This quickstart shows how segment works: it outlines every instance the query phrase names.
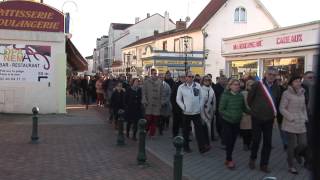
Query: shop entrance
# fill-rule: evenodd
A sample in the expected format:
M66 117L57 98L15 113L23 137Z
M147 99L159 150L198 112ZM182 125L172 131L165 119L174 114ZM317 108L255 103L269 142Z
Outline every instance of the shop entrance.
M305 62L305 58L303 57L290 57L286 58L282 58L264 59L263 62L263 66L265 71L268 67L272 66L278 69L279 71L279 73L284 82L287 82L289 78L293 75L295 75L302 76L304 72Z
M238 61L231 61L229 65L229 68L230 76L234 78L239 79L245 78L250 76L252 77L256 77L258 74L258 60L240 60Z

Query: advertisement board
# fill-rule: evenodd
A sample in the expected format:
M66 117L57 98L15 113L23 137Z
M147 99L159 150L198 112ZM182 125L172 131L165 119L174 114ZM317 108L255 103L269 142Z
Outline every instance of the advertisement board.
M53 73L53 69L54 69L52 60L51 55L51 47L49 46L30 45L4 44L0 44L0 83L3 82L48 82L52 79Z

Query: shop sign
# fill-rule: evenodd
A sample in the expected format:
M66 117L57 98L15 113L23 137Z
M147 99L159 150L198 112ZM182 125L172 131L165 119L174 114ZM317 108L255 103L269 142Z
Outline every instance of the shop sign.
M64 15L60 12L44 4L28 1L6 1L0 3L0 29L6 29L23 30L34 31L57 32L64 32Z
M262 41L263 43L263 40L259 40L257 41L247 42L234 44L233 46L233 50L242 49L246 49L259 47L263 46Z
M53 63L51 57L51 47L47 46L12 44L0 44L0 82L29 82L50 81L53 75Z
M301 34L293 34L295 35L290 35L279 37L276 39L276 44L285 44L298 42L302 42L303 40L303 35Z

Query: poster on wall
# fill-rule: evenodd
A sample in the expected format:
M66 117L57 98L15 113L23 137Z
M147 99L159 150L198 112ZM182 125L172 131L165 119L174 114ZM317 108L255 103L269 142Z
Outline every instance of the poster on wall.
M33 45L11 44L0 44L0 83L3 82L50 82L53 75L53 64L51 56L51 46Z

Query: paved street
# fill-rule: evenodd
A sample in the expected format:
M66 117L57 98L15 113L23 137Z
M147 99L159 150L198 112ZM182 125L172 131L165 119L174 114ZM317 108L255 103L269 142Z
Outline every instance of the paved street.
M190 179L201 180L261 180L265 177L271 176L275 177L279 180L307 180L309 173L302 167L298 167L299 175L293 175L289 173L287 167L286 154L282 147L277 129L275 128L273 138L273 147L270 163L270 167L273 172L267 175L257 170L252 171L248 167L248 162L250 153L242 150L242 139L238 138L233 157L237 166L236 170L231 171L224 167L225 151L221 149L220 143L216 142L212 143L213 149L204 155L200 155L196 146L196 142L194 141L190 144L193 151L191 154L185 154L184 159L184 167L183 169L184 175ZM172 145L171 131L168 130L163 137L158 137L154 140L147 142L148 150L165 162L171 166L173 165L172 156L175 150ZM258 160L256 165L260 165Z
M28 115L6 115L0 114L0 163L0 180L104 180L108 179L112 180L141 179L150 180L148 179L159 180L172 179L172 169L167 165L151 154L147 155L149 167L138 167L136 163L137 147L137 142L128 141L127 147L118 147L115 145L116 139L116 134L109 124L103 121L102 113L97 113L96 109L92 108L87 111L83 109L77 109L80 107L75 105L74 109L68 110L68 115L41 115L39 119L40 123L39 130L40 144L35 145L29 144L31 133L31 117Z

